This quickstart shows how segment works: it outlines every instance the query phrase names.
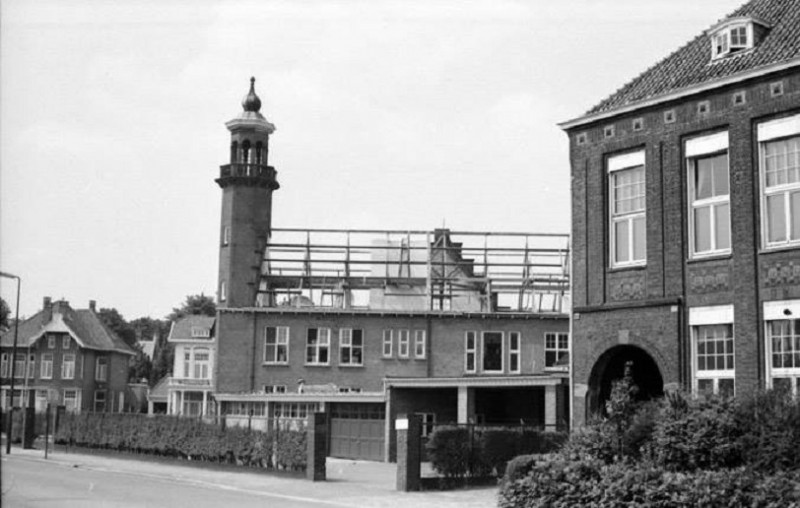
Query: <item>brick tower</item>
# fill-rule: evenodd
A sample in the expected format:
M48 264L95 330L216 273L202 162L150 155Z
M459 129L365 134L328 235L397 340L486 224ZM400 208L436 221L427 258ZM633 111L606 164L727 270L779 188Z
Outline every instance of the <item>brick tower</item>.
M231 134L230 163L220 166L220 176L216 181L222 189L222 199L218 288L218 306L223 307L254 307L256 299L258 271L266 242L271 230L271 214L272 192L279 188L276 169L268 165L269 137L276 129L260 112L261 102L254 89L255 78L251 78L250 92L242 100L243 111L235 118L225 124Z

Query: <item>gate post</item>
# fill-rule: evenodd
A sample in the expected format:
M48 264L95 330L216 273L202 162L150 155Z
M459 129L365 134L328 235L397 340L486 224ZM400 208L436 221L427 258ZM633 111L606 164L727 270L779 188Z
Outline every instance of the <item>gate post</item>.
M397 466L396 489L400 491L420 491L421 483L421 416L416 414L400 414L395 422L395 426L397 437Z
M306 476L308 480L315 481L326 481L327 433L327 414L323 412L315 412L308 415L307 439L307 461Z

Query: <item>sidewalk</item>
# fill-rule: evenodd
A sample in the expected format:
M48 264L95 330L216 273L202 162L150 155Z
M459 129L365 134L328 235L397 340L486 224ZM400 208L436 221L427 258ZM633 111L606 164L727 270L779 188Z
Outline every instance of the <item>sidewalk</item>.
M428 508L451 507L481 508L496 506L497 487L483 487L449 491L399 492L395 490L396 464L327 458L327 482L312 482L302 478L295 478L243 469L216 469L137 459L133 457L67 453L59 446L55 453L51 450L45 462L43 450L24 450L14 446L10 456L3 455L7 465L15 460L38 461L62 467L81 468L120 473L134 477L168 479L172 481L243 492L275 495L288 499L313 501L323 506L334 506L368 508Z

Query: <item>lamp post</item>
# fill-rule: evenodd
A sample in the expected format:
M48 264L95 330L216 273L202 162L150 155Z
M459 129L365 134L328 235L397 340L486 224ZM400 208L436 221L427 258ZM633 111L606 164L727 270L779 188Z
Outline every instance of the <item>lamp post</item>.
M17 276L6 272L0 272L0 277L16 279L17 283L16 313L14 335L11 360L11 367L10 372L11 376L10 381L9 409L6 413L8 418L6 436L6 454L10 454L12 435L11 437L13 416L13 403L14 385L18 335L19 323L19 310L21 278Z

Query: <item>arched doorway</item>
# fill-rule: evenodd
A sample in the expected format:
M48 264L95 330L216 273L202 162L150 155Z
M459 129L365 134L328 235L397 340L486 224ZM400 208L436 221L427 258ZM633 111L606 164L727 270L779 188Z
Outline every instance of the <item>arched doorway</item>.
M626 363L631 362L631 373L634 382L638 387L637 400L647 400L663 396L663 379L659 367L653 358L644 350L636 346L628 345L621 345L610 348L599 357L592 370L589 380L589 390L587 394L587 418L594 414L605 413L605 403L609 398L613 382L622 378L625 374Z

